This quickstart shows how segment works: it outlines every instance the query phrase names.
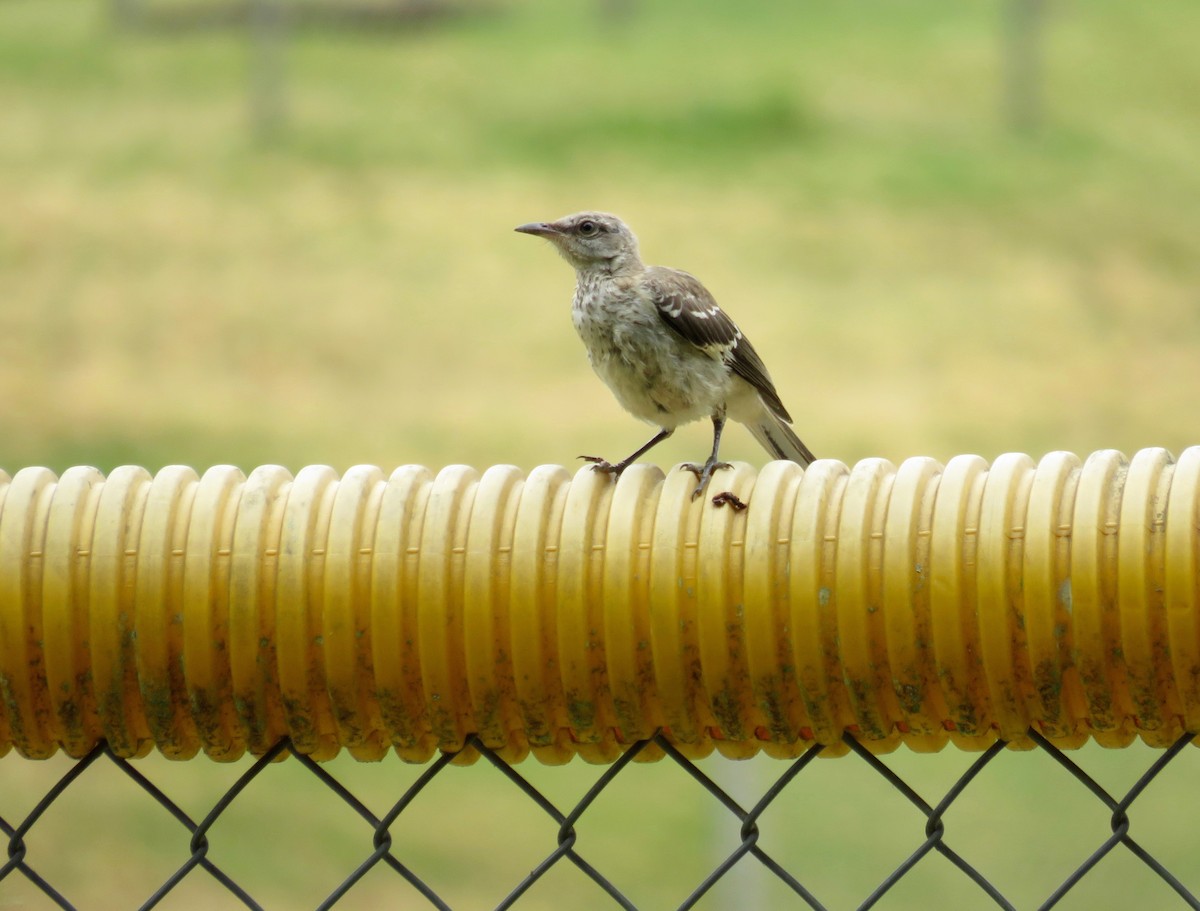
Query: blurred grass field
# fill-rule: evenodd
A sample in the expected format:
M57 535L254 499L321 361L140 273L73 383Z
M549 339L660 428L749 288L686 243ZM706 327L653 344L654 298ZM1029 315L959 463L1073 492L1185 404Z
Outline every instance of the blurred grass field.
M646 258L697 272L763 353L803 438L824 458L903 457L1164 446L1176 452L1195 442L1200 322L1200 61L1193 49L1200 7L1190 1L1051 3L1045 36L1044 119L1035 134L1013 134L1000 116L1000 5L888 0L866 5L645 1L625 25L601 22L595 2L512 1L485 16L377 36L300 30L287 43L288 123L272 142L255 141L247 123L248 42L239 33L144 34L115 31L102 5L81 0L5 0L0 14L0 468L34 465L281 465L569 463L579 451L623 456L647 436L591 374L569 321L570 272L546 247L510 231L515 224L591 207L617 211L638 230ZM1107 833L1106 815L1079 795L1065 795L1047 757L1011 756L984 775L1007 781L974 793L952 842L1019 900L1037 901ZM733 842L708 845L716 814L666 765L636 769L624 799L598 808L591 850L609 854L646 907L672 907ZM818 821L828 852L791 858L832 908L854 904L891 868L915 847L921 822L901 800L841 761L822 763L775 831L795 833L796 817ZM441 781L448 802L405 847L459 908L487 906L553 846L549 822L518 801L493 839L477 821L499 784L480 767ZM350 869L369 841L332 801L317 844L298 838L292 855L268 838L226 860L281 907L310 907ZM184 848L165 827L137 855L54 861L94 908L128 908L150 891L137 865L170 870ZM1170 907L1170 894L1130 859L1108 861L1059 907ZM78 836L78 826L174 827L161 811L114 785L43 830L51 846ZM981 907L948 862L931 857L881 908ZM604 907L576 872L559 871L521 907ZM228 768L153 760L146 765L204 805ZM1151 846L1167 855L1186 821L1180 802L1157 785ZM0 794L35 794L55 767L8 758L0 764ZM697 425L655 450L663 465L705 454L708 429ZM345 763L338 772L384 792L419 771ZM968 757L899 755L907 774L942 781ZM264 818L289 802L300 777L294 772L256 784ZM345 907L390 907L392 880L372 873ZM1135 749L1088 757L1122 781L1151 760ZM550 788L579 793L598 771L578 764L538 776ZM1028 812L1049 832L1067 815L1080 832L1030 847ZM12 876L0 885L0 907L43 907ZM767 779L779 765L714 763L712 774ZM727 435L727 457L762 461L748 434ZM193 884L171 908L229 906ZM681 870L645 866L665 851L702 858ZM1183 845L1172 868L1196 889L1200 876ZM1172 769L1171 789L1195 788L1200 772ZM913 838L897 846L893 819L906 821ZM468 878L457 845L483 870ZM781 894L765 892L761 907L783 907ZM732 907L719 894L700 907Z
M768 3L647 3L626 29L602 29L592 3L513 3L505 14L380 38L301 31L286 52L292 116L286 133L267 147L253 143L246 124L247 43L235 33L161 36L113 33L95 3L11 0L0 7L0 194L7 210L0 233L2 465L257 464L566 463L580 451L626 452L646 436L591 375L569 323L570 272L546 247L511 232L513 224L593 206L619 211L639 230L647 259L697 271L760 347L802 434L819 455L846 460L1017 450L1182 447L1194 442L1200 227L1200 66L1186 43L1200 15L1193 3L1055 5L1046 36L1046 124L1036 136L1011 136L999 117L998 8L914 2L832 9ZM695 457L708 443L701 427L678 434L658 455L664 463ZM729 435L729 455L758 461L754 442L739 431Z

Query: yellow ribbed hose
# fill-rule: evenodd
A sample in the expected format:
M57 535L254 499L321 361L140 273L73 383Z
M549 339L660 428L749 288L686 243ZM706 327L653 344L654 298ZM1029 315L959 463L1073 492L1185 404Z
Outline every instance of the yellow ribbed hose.
M1060 746L1172 743L1184 730L1200 731L1200 446L1175 461L1163 450L1094 453L1082 466L1074 455L955 457L944 467L929 459L817 463L806 471L784 461L720 473L713 489L732 490L750 506L742 513L691 498L693 475L638 465L619 479L543 465L526 476L514 467L381 470L362 465L339 477L328 467L258 467L248 478L235 468L142 470L26 469L0 479L0 751L81 756L103 738L121 755L205 753L222 761L264 751L283 736L318 759L346 750L367 760L393 749L410 761L461 748L472 733L508 759L612 761L628 745L661 729L686 754L795 756L817 741L839 753L844 730L874 749L984 748L1000 737L1024 747L1030 725Z

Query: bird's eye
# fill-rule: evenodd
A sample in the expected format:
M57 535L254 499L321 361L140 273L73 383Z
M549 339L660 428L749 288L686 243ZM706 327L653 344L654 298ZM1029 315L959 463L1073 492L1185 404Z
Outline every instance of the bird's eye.
M588 220L580 222L577 228L579 234L583 236L588 237L595 235L599 230L598 226L595 222Z

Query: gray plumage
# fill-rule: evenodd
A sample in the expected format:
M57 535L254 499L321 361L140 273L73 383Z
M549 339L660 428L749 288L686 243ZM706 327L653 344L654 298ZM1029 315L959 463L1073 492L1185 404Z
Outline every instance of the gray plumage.
M727 417L745 425L770 455L806 466L816 458L789 427L791 420L757 351L697 278L684 271L642 264L633 232L615 215L585 211L553 221L520 225L516 231L546 238L575 269L578 276L571 315L594 369L629 413L662 429L654 438L627 458L613 464L597 457L584 457L598 470L617 474L681 425L709 416L714 426L714 446L705 465L684 465L700 479L693 496L699 496L715 469L727 466L717 460L722 430ZM718 501L742 504L728 494Z

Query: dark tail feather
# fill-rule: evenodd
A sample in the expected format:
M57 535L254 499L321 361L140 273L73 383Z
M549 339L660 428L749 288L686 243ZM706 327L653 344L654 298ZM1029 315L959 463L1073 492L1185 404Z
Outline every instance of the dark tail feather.
M745 425L766 451L778 459L789 460L806 467L816 460L816 457L796 435L788 424L776 415L764 409L762 416L757 422Z

